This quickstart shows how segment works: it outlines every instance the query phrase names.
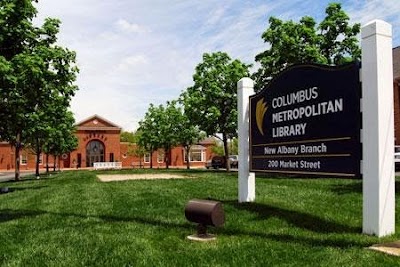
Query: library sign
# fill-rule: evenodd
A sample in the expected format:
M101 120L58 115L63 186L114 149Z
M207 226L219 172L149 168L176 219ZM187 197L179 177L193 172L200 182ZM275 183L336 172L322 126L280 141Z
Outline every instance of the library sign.
M259 93L250 97L250 172L266 172L291 174L348 177L360 177L360 164L361 154L360 131L361 124L360 101L361 86L359 76L359 62L335 67L318 65L294 65L281 73L263 90Z

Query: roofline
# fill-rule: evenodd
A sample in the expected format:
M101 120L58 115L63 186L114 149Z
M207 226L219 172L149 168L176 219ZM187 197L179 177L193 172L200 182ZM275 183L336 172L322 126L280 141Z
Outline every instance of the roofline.
M97 114L95 114L93 115L92 116L85 119L75 124L75 126L79 127L79 125L91 120L92 120L96 118L97 118L104 121L109 124L113 126L114 127L121 129L123 128L118 125L112 122Z
M93 131L106 130L121 131L121 128L119 127L115 127L111 126L113 127L107 126L98 127L86 126L78 126L77 129L77 131L84 131L86 130Z

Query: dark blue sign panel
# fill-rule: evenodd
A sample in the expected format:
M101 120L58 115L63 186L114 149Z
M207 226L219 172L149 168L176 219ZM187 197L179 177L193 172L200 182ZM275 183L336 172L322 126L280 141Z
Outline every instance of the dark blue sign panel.
M361 86L359 76L359 62L335 67L318 65L294 65L281 73L261 92L250 97L250 171L255 172L285 173L290 174L349 177L360 177L360 164L361 154L360 131L361 125L360 100Z

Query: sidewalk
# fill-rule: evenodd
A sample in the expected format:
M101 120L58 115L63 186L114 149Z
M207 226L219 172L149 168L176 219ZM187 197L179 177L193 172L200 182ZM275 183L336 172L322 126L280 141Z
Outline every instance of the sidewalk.
M15 171L9 171L5 172L1 172L0 175L0 182L11 181L13 181L15 178ZM36 172L32 171L21 171L20 176L20 177L24 177L30 175L32 175Z
M15 170L1 170L0 173L0 182L11 181L13 181L15 178ZM21 170L20 173L20 177L24 177L30 175L34 175L35 173L35 171L33 170ZM43 172L43 170L40 170L41 175Z

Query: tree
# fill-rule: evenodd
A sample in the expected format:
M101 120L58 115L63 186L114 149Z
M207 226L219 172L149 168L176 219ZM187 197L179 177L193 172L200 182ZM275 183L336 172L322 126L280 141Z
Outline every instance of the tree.
M229 155L237 155L238 153L238 139L236 136L228 141ZM224 154L224 150L223 143L222 145L219 141L212 146L212 150L213 154L220 156L223 156Z
M56 19L47 19L41 28L32 26L32 19L36 14L36 10L32 4L36 0L4 0L0 6L0 48L0 114L2 118L0 126L2 140L10 142L15 148L15 179L19 180L19 153L22 145L35 139L33 136L41 136L46 125L42 123L38 125L38 118L43 118L42 113L49 113L54 103L65 108L69 106L70 100L77 88L74 84L78 70L75 65L75 53L55 45L59 29L60 21Z
M142 160L146 152L146 150L138 144L141 137L139 136L142 134L139 130L135 132L129 132L125 131L121 132L120 139L121 142L125 142L128 143L128 147L127 154L129 155L133 155L139 157L139 165L141 168L142 164Z
M252 77L256 82L256 90L261 90L280 72L287 67L293 64L302 63L316 63L334 65L338 65L355 60L359 60L361 56L361 51L358 45L357 35L360 31L360 24L349 25L349 16L342 9L340 3L330 3L325 11L326 17L318 26L313 18L306 16L301 19L299 23L294 22L290 20L285 22L274 17L270 17L269 22L269 27L262 35L264 42L269 44L270 48L256 56L255 60L262 65Z
M203 56L203 62L197 65L193 77L194 85L183 92L181 97L184 105L184 110L191 122L208 135L213 135L221 139L216 133L222 134L222 139L224 146L224 151L226 162L228 162L228 139L237 135L237 83L241 78L249 76L249 66L237 60L231 60L227 53L219 52L210 54L205 53Z
M24 130L25 110L23 104L27 101L26 94L22 88L16 88L18 83L15 68L24 63L31 63L26 65L26 77L32 72L32 67L37 63L34 59L23 61L23 55L27 46L31 45L36 36L35 29L30 22L36 14L36 10L33 6L31 0L25 0L21 1L15 0L4 0L0 6L0 95L0 115L2 119L0 123L1 136L2 140L8 141L15 147L16 169L16 174L15 179L19 180L19 151L23 144L21 138L23 128Z
M147 151L146 150L144 147L140 146L140 141L142 133L140 130L137 130L134 134L135 139L135 144L132 144L132 146L129 150L128 148L128 154L131 154L135 156L139 157L139 167L142 167L143 165L142 160L144 157Z
M75 61L75 53L54 45L54 43L57 39L55 35L58 31L60 22L54 19L46 19L37 43L30 51L31 54L40 57L43 63L39 78L42 81L35 86L32 86L32 92L35 96L36 101L33 113L27 116L27 123L29 127L23 131L26 140L33 147L37 157L36 164L36 176L39 177L39 158L43 150L43 146L48 142L48 138L56 136L73 140L68 134L73 134L74 128L74 120L68 109L71 98L74 94L77 88L72 83L76 78L77 69L73 64ZM60 144L53 144L53 146L61 146L66 140L57 140ZM61 132L55 135L56 130Z
M177 102L173 101L171 102L167 102L166 106L161 105L155 106L151 104L145 116L144 122L139 122L139 125L148 125L147 130L145 127L140 129L142 133L142 136L147 136L151 140L154 148L160 148L164 150L164 157L167 169L169 168L170 160L170 152L172 148L177 145L177 138L179 129L176 127L177 123L180 118L180 110L176 108L175 103Z
M170 153L172 148L179 144L183 146L187 156L189 155L191 146L199 141L204 136L198 128L198 127L192 124L188 118L183 112L182 108L178 105L178 101L174 100L172 101L168 101L165 106L163 105L155 106L151 104L143 120L139 122L140 127L139 130L139 143L141 147L153 148L152 152L158 149L163 149L164 153L164 157L166 164L166 168L169 168L170 162ZM190 169L190 162L187 157L187 168Z
M159 147L163 149L164 153L164 157L167 169L169 168L170 162L171 149L178 144L178 133L180 129L176 127L179 122L180 116L180 110L176 108L175 101L167 102L166 106L160 105L158 108L154 118L155 118L157 122Z
M153 152L160 148L160 143L158 139L159 133L157 118L158 109L151 103L148 110L145 114L145 117L139 123L139 127L138 131L141 133L138 137L138 145L142 148L147 152L150 153L150 168L153 168L153 163L152 156Z
M186 163L187 169L190 169L190 150L193 145L198 143L199 141L205 137L205 133L200 130L198 126L193 124L184 111L181 107L175 105L179 103L173 101L170 105L176 109L176 115L171 122L171 126L177 130L175 130L176 138L176 143L180 145L184 148L186 157Z
M42 146L42 151L46 153L46 161L47 163L50 154L54 156L54 161L53 170L55 170L56 160L62 154L71 152L76 148L78 144L78 140L75 134L76 129L75 126L75 120L72 112L64 109L62 109L47 126L47 137ZM46 166L46 171L48 174L48 166ZM37 155L39 155L37 150ZM38 164L37 169L38 171Z
M138 138L137 133L130 132L126 131L122 131L120 135L120 141L123 142L127 142L132 144L136 143Z

